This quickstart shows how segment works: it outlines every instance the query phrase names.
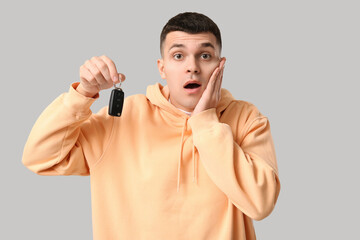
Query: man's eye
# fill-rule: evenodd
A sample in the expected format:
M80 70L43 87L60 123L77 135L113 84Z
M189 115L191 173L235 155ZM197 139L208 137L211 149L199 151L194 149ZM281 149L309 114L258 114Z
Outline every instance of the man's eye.
M203 59L210 59L211 57L211 55L209 54L202 54L201 57Z
M172 57L174 57L174 59L179 60L182 58L182 54L176 54Z

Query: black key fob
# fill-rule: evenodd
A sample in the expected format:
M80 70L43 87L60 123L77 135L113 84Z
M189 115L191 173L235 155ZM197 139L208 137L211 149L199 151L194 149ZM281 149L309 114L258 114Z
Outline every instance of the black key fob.
M112 116L120 117L122 112L124 100L124 93L120 87L116 87L115 83L114 86L115 88L112 90L109 103L108 114Z

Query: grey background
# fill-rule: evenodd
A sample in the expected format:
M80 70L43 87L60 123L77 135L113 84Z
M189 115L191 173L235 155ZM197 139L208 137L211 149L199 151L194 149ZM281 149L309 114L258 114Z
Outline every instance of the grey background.
M104 54L113 59L119 70L128 77L123 86L126 95L145 93L147 85L157 82L165 83L159 76L155 61L159 56L159 33L169 18L183 11L197 11L206 14L216 22L222 31L223 43L223 55L228 59L224 75L223 87L229 89L236 98L252 102L270 119L277 155L282 189L275 209L269 217L255 224L258 239L337 239L358 238L359 192L359 96L358 92L360 52L359 15L359 1L308 0L296 1L142 1L22 1L0 1L1 46L1 59L1 158L0 239L92 239L90 185L89 177L70 176L49 177L39 176L26 169L21 162L23 148L32 126L43 109L60 94L68 90L71 83L79 80L79 68L87 59ZM95 112L108 103L109 90L101 92L101 98L91 108Z

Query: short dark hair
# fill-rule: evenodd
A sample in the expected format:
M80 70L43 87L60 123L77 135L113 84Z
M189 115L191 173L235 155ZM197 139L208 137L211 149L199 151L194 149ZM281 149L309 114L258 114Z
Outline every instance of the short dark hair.
M166 38L167 34L173 31L180 31L192 34L207 32L213 33L220 48L220 52L222 47L221 34L219 29L217 25L208 17L200 13L192 12L185 12L177 15L170 19L163 28L160 37L160 50L162 55L163 44Z

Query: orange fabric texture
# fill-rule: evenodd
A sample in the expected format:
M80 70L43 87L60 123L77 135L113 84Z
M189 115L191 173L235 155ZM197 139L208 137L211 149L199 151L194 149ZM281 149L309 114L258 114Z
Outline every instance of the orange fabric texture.
M148 87L146 96L141 94L130 96L125 99L122 117L112 117L107 114L107 106L94 115L89 108L98 97L86 98L75 90L79 83L73 83L68 92L61 95L45 109L34 125L24 149L23 164L36 173L42 175L90 175L91 185L93 236L94 240L116 239L157 240L162 239L183 240L256 239L252 219L261 220L271 213L279 196L280 187L275 152L268 119L251 103L234 99L226 89L222 89L220 102L216 108L209 109L191 117L169 103L169 89L158 83Z

